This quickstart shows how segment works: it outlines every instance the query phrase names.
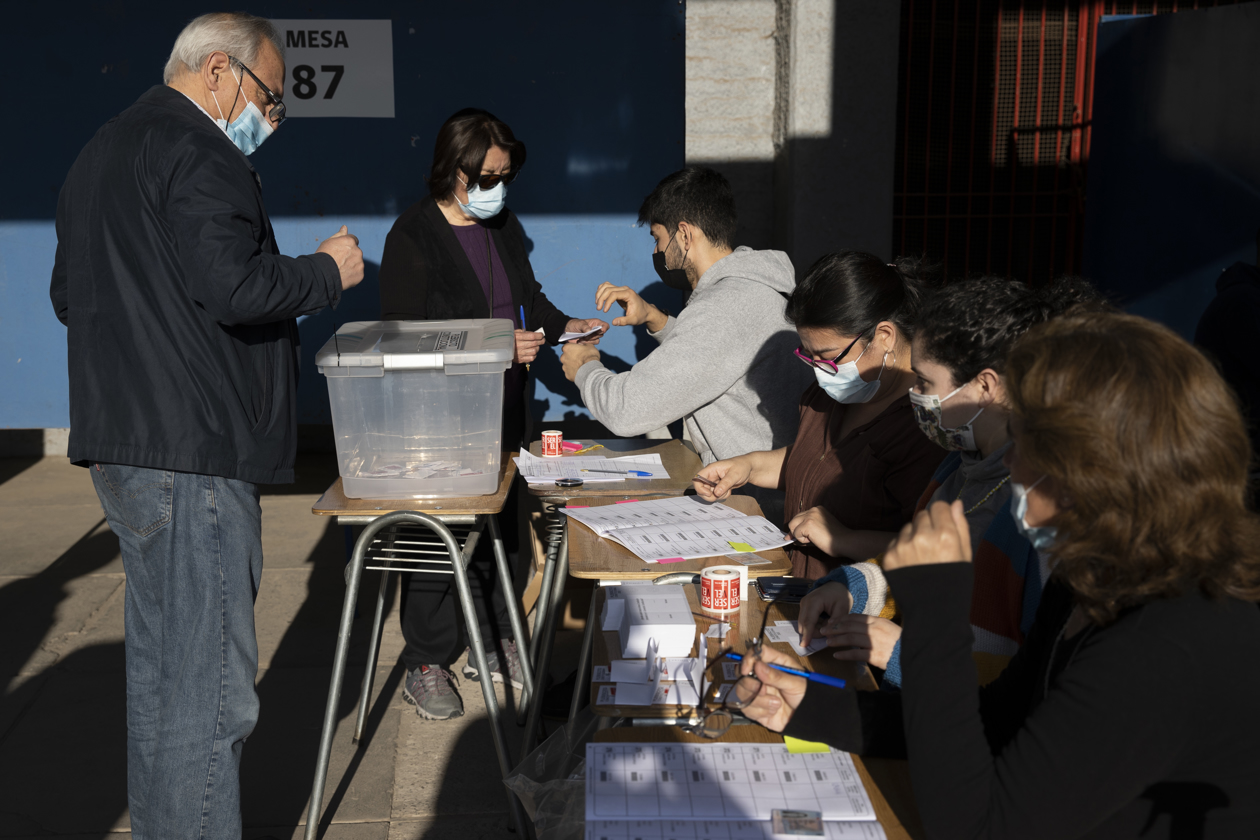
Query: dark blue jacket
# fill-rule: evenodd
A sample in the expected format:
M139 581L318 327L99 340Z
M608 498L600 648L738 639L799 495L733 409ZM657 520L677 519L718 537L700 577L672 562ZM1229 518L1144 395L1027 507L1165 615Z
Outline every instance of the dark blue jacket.
M260 181L247 159L194 103L172 87L156 86L98 131L71 168L60 195L56 223L58 243L50 293L57 316L67 327L71 427L68 453L73 463L103 462L214 475L260 483L292 482L296 447L297 318L338 303L342 288L336 262L330 255L280 256L263 202Z

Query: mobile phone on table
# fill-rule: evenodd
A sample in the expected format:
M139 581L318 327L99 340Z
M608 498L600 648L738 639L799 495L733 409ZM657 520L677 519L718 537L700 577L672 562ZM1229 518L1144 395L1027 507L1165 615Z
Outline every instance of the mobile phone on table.
M753 582L760 597L765 601L779 600L788 603L798 603L810 589L810 582L799 578L780 576L757 577Z

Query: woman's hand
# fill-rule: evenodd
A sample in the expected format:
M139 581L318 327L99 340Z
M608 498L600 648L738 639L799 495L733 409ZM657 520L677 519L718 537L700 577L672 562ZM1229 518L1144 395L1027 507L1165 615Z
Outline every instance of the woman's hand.
M830 623L834 623L838 618L847 616L852 608L853 600L852 595L845 584L835 581L829 581L806 594L802 599L799 606L798 621L801 637L801 647L807 646L813 638L826 633L822 631L822 615L827 613Z
M646 323L653 332L657 332L664 327L667 317L655 306L643 300L637 292L626 286L618 286L605 281L597 288L596 299L596 308L603 312L609 312L614 303L620 304L625 311L624 315L613 319L612 326L635 326Z
M865 662L886 670L894 648L901 635L901 627L890 620L861 614L849 614L831 620L821 633L828 638L828 646L848 648L834 653L833 657L838 660Z
M889 571L901 568L938 563L971 562L972 557L969 528L961 501L950 503L938 501L916 515L912 521L904 526L897 538L891 543L885 555L884 568Z
M741 664L741 673L753 673L762 683L761 689L751 704L739 710L747 717L773 731L781 732L786 726L804 697L809 683L805 678L782 672L769 667L766 662L797 668L797 662L781 652L766 645L762 647L761 662L747 657Z
M515 343L514 362L520 364L528 364L536 358L541 347L545 341L545 337L539 333L519 329L515 331Z
M751 474L752 465L746 457L742 457L713 462L699 471L698 476L716 484L712 486L699 480L693 480L697 495L707 501L718 501L728 498L733 490L746 484Z
M582 339L577 339L568 343L596 345L609 328L609 324L601 319L579 319L575 318L568 321L564 331L571 333L581 333L596 329L602 329L601 333Z
M844 554L840 547L849 530L837 520L835 516L822 507L816 506L797 515L788 524L788 529L794 539L800 544L812 544L830 556L839 556Z

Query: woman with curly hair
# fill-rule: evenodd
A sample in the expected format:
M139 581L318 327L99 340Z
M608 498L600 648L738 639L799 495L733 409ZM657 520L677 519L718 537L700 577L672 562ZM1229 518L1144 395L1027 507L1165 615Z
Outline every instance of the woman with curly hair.
M772 650L742 665L761 681L747 715L777 731L869 754L907 754L917 803L928 836L1004 838L1260 837L1260 670L1260 542L1260 521L1244 506L1250 443L1235 399L1208 359L1170 330L1135 316L1098 313L1060 317L1029 332L1013 349L1006 367L1013 445L1008 455L1017 527L1052 544L1053 570L1026 642L1000 677L977 693L968 606L972 590L971 542L961 502L934 504L905 528L886 553L885 566L904 613L902 692L834 690L771 670L765 663L787 658Z
M1005 360L1013 344L1031 328L1076 307L1101 304L1096 291L1086 280L1068 276L1037 290L1019 281L989 277L953 283L929 296L918 314L912 346L912 369L916 376L909 396L920 431L948 452L920 497L916 513L935 501L962 501L970 532L975 569L971 616L975 641L973 650L982 684L995 679L1019 647L1033 619L1047 576L1045 546L1035 546L1016 528L1008 512L1011 499L1010 474L1004 462L1010 443L1007 428L1010 407L1004 383ZM836 659L866 662L885 671L883 685L900 686L899 627L894 599L877 558L839 567L817 581L802 601L799 619L804 645L816 636L826 636Z

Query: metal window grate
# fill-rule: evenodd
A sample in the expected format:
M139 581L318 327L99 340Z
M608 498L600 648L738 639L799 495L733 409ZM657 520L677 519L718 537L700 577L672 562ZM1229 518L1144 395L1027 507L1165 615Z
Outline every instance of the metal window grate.
M1099 18L1105 14L1148 14L1227 4L1231 1L1130 3L1075 0L1056 2L1004 2L1000 0L902 0L893 243L898 254L922 254L941 262L947 277L999 274L1038 283L1080 268L1093 81L1093 54Z

